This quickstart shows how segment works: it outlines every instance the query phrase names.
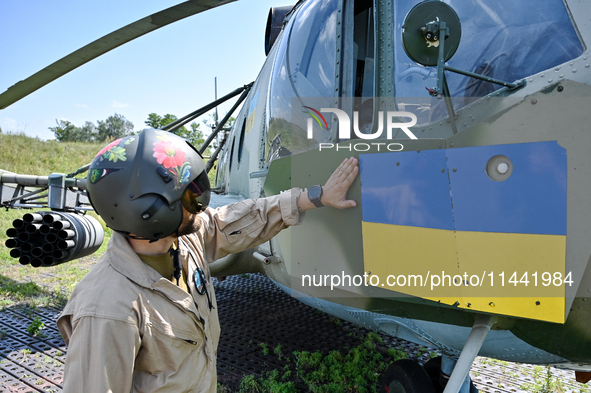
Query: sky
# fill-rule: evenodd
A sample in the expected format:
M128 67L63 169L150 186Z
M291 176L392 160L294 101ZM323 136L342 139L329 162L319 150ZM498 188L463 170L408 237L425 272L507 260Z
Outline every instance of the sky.
M54 135L48 128L56 125L56 120L67 120L80 127L87 121L95 123L117 113L132 121L136 131L145 128L144 122L152 112L162 115L169 113L181 117L214 100L214 78L217 77L218 97L255 80L265 60L264 37L267 18L271 7L290 5L296 0L240 0L184 19L131 41L74 70L8 107L0 111L0 127L3 132L22 133L45 140L53 139ZM181 0L86 0L82 1L68 0L0 0L0 92L83 46L115 30L144 17L182 2ZM220 117L231 108L231 102L220 109Z

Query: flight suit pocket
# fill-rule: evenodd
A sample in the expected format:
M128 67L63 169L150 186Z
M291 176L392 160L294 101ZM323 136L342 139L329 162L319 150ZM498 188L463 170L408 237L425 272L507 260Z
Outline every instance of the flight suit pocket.
M200 384L212 378L210 368L212 363L215 368L215 360L208 352L207 339L201 328L196 325L192 326L188 329L171 328L171 326L161 321L154 321L146 324L141 342L141 346L134 365L134 391L142 392L163 391L165 386L184 386L191 391Z
M155 324L150 323L150 326L165 337L167 337L173 340L179 340L186 343L193 345L199 345L199 343L203 341L204 335L201 329L195 329L194 331L190 332L174 329L164 328Z
M226 226L223 230L228 242L231 243L239 242L248 237L259 229L265 224L262 219L261 220L258 211L252 211L244 216L239 220L231 223Z
M135 359L138 363L136 367L144 371L148 371L153 374L170 370L178 369L185 359L192 357L195 351L200 352L205 350L204 346L206 341L206 337L202 329L193 324L195 328L187 329L180 329L162 321L147 322L142 339L142 346L140 350L143 356L139 356Z

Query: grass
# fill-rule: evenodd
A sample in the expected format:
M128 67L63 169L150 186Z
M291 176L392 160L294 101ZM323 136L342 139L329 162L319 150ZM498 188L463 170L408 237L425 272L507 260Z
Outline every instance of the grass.
M284 355L281 351L281 345L277 346L273 352L284 365L282 369L263 372L261 377L250 375L244 377L241 382L240 393L257 393L261 392L286 393L310 392L317 393L368 393L377 392L379 378L389 365L396 360L408 357L404 352L393 348L386 348L381 338L376 333L369 333L361 344L354 348L337 351L332 351L328 353L299 351L294 352L291 357ZM264 355L272 356L267 346L260 343Z
M263 371L262 376L246 375L241 381L239 393L368 393L377 391L377 383L383 372L393 361L408 357L403 351L393 348L385 348L379 336L374 333L369 333L362 344L354 348L328 352L295 352L289 358L283 354L279 345L274 352L280 361L283 360L283 368ZM557 370L547 366L539 366L523 365L521 378L530 376L533 381L519 385L520 391L531 393L591 393L591 387L574 381L574 376L567 378ZM514 391L520 378L515 372L502 369L492 377L498 387ZM478 363L499 367L514 367L520 364L488 358L479 358ZM228 392L227 388L218 384L218 393ZM266 345L260 345L265 355L272 356L269 351L265 351ZM503 377L512 373L514 381L508 381ZM472 376L480 375L472 370Z
M9 249L4 246L7 237L5 231L12 226L12 221L31 211L27 209L0 211L0 309L17 304L34 307L45 306L63 306L77 283L81 280L105 249L111 233L101 220L105 233L105 240L99 250L93 255L57 266L37 269L30 266L22 266L9 255ZM22 174L35 175L47 175L51 173L70 173L91 161L103 144L79 143L70 143L43 141L20 134L0 134L0 169ZM89 213L97 218L97 214Z
M581 384L575 382L569 381L571 386L567 386L565 382L553 374L551 367L534 366L533 377L534 382L523 384L520 388L528 392L537 393L567 393L565 392L587 393L591 392L591 387ZM573 390L573 385L577 385L575 389L579 390Z
M533 374L534 382L532 383L527 383L521 386L521 388L527 391L537 393L544 393L565 392L563 385L560 380L552 377L551 367L545 367L545 373L543 367L539 366L535 366L534 369L534 376Z
M90 163L103 144L45 141L22 134L0 134L0 168L9 171L21 174L40 175L47 175L51 173L70 173L82 166Z
M532 393L564 393L568 392L577 393L591 393L591 386L576 382L574 372L569 372L553 368L549 366L533 365L513 363L496 359L479 357L476 361L476 367L472 369L471 373L475 378L482 375L475 370L481 369L479 366L485 365L484 369L488 366L495 367L482 374L483 380L489 385L494 372L494 380L505 387L510 386L518 386L521 391ZM529 381L523 382L524 378Z

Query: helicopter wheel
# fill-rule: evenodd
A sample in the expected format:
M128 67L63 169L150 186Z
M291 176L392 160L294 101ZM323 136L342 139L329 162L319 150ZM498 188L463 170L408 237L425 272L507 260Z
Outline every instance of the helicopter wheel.
M381 393L435 393L433 385L429 376L423 367L413 360L407 359L403 359L395 362L387 369L383 376L381 387Z
M424 365L424 369L427 373L434 387L435 393L442 393L444 389L445 385L442 381L441 372L441 365L442 357L438 356L427 361Z
M445 378L441 373L441 365L442 357L438 356L429 360L425 363L424 368L433 384L435 393L443 393L444 390L447 383L448 378ZM479 393L478 389L474 385L472 381L470 381L470 393Z

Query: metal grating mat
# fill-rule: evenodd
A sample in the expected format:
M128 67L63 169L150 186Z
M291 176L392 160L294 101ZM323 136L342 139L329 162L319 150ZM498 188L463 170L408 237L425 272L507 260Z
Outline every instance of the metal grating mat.
M273 351L280 343L282 355L289 356L294 351L328 351L357 346L369 331L316 310L283 293L273 282L263 276L250 274L242 276L233 276L223 281L214 280L222 333L218 351L218 380L231 392L237 391L242 376L280 368L285 365ZM60 310L55 308L32 309L12 307L0 312L0 382L1 392L61 392L66 347L55 325ZM523 390L526 384L533 384L541 371L534 366L524 365L481 358L472 368L471 374L475 384L484 393L518 393L536 391L531 389ZM386 336L382 336L389 346L399 348L423 362L428 360L428 351L418 345ZM551 368L552 375L560 380L567 392L591 391L589 387L574 382L574 373ZM26 329L37 316L42 320L45 326L42 332L46 337L31 336ZM269 350L268 356L263 353L263 346ZM542 368L542 377L546 377L546 368Z
M51 308L44 309L12 308L0 313L0 329L3 333L0 342L0 376L3 391L34 392L60 392L63 379L63 363L65 359L65 344L54 325L59 310ZM44 323L45 327L38 336L32 336L27 332L27 328L36 317Z
M281 353L288 357L295 351L329 351L358 346L369 331L316 310L287 295L271 281L263 276L253 274L246 276L235 276L215 284L222 333L218 357L219 382L235 391L243 374L259 374L264 370L283 369L286 363L279 360L273 350L281 344ZM384 336L390 346L403 347L410 354L419 355L420 346ZM268 349L269 355L264 355L263 346ZM234 374L240 374L237 379Z

